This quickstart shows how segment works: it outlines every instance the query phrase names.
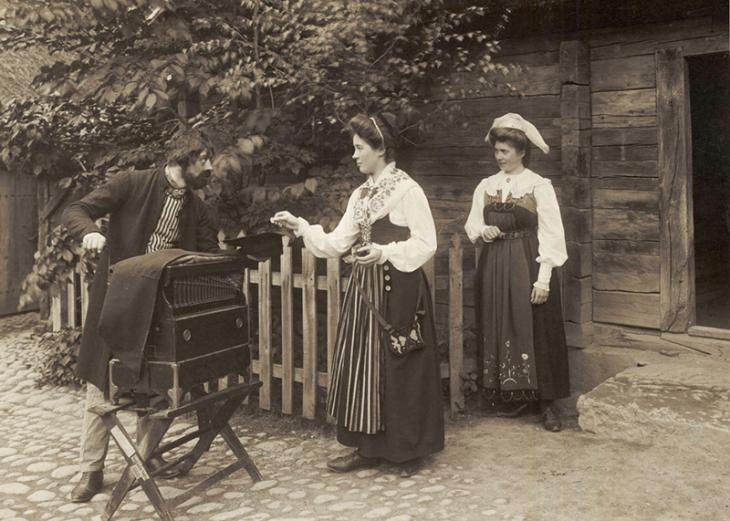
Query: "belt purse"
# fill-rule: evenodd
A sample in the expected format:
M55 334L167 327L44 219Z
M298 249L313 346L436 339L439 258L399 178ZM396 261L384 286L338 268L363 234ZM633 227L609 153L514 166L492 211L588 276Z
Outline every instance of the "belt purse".
M392 353L397 356L402 357L413 351L416 351L424 348L425 344L422 333L421 318L424 313L418 309L421 302L421 291L419 286L417 301L417 308L412 325L404 330L398 330L385 320L385 319L370 301L364 291L358 280L354 278L355 286L363 301L384 330L388 334L389 348Z

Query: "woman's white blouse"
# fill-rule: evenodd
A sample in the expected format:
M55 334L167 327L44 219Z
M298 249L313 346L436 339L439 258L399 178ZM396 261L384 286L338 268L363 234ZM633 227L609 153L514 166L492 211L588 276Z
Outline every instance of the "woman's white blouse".
M533 192L537 205L538 227L537 233L538 241L538 256L536 260L540 265L538 279L533 285L548 291L552 268L562 266L568 258L563 226L556 194L550 181L526 168L522 173L509 175L501 172L482 180L474 191L471 209L465 227L469 239L474 243L479 239L486 226L483 217L485 194L496 196L501 190L501 201L505 202L510 194L515 198L519 198L529 193Z
M437 245L437 238L434 222L427 199L421 187L412 181L402 194L398 194L398 200L390 203L388 217L391 223L400 226L407 226L410 232L410 239L384 244L372 243L383 252L379 264L389 261L397 269L404 272L412 272L422 266L434 255ZM303 237L306 248L317 257L338 257L348 252L358 239L359 227L354 218L355 212L355 204L360 197L360 186L350 196L346 210L341 220L332 232L326 233L321 225L311 225L304 218L299 218L299 227L295 235ZM378 179L378 184L395 169L392 162ZM362 186L372 187L376 184L369 178Z

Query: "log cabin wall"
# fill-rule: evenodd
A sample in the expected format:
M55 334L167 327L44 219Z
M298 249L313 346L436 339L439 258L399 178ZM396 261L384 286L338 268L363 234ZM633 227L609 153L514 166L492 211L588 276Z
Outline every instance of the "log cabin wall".
M659 330L662 325L660 294L661 282L659 154L657 120L657 50L678 47L691 54L728 51L727 17L702 15L677 21L576 31L568 34L522 37L504 41L498 60L526 68L512 76L511 82L522 94L515 97L502 87L479 91L473 77L457 76L452 81L464 89L462 98L451 102L464 111L454 123L434 132L402 158L406 168L424 186L438 224L440 249L445 251L449 234L462 227L468 213L472 192L481 179L498 171L489 146L482 141L494 117L516 111L537 125L551 149L548 157L533 148L531 168L554 182L561 205L570 258L562 272L566 329L570 345L584 347L617 327ZM465 274L466 323L472 321L468 307L473 301L470 274ZM466 251L465 263L473 262Z

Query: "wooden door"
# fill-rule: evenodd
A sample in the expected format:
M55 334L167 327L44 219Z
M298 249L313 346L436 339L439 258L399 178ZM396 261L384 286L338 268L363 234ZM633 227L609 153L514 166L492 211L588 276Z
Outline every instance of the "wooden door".
M30 175L15 174L0 170L0 315L16 313L23 279L32 268L34 251L36 251L37 218L36 179Z

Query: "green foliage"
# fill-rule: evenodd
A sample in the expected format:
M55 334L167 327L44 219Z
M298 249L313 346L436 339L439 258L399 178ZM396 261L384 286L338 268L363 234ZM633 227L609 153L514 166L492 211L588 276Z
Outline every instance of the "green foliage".
M510 69L492 59L507 15L500 7L475 0L347 0L88 0L9 0L0 10L0 44L10 49L42 44L58 55L59 62L42 68L34 84L41 98L15 101L0 110L0 160L9 170L59 178L61 187L87 192L117 168L145 168L160 163L171 134L192 125L207 132L217 144L216 179L205 193L228 235L260 229L273 210L286 208L329 226L338 220L347 193L361 179L350 162L344 167L340 159L349 156L350 140L343 133L344 124L354 113L388 111L398 115L405 142L417 142L420 131L455 117L449 100L471 94L451 79L462 74L475 75L483 89L495 85ZM64 247L52 244L39 258L30 287L41 287L60 276L47 277L46 272L67 269L57 261ZM279 192L282 181L295 184Z
M27 354L28 362L37 374L36 385L48 385L80 387L81 382L76 375L76 368L80 346L81 328L65 328L57 332L46 332L41 335L38 342L34 344Z
M36 252L34 256L35 262L32 270L25 278L22 285L22 293L18 309L22 309L34 302L47 291L71 280L71 276L78 265L89 281L91 280L98 255L84 251L78 243L63 226L57 226L50 235L48 247Z

